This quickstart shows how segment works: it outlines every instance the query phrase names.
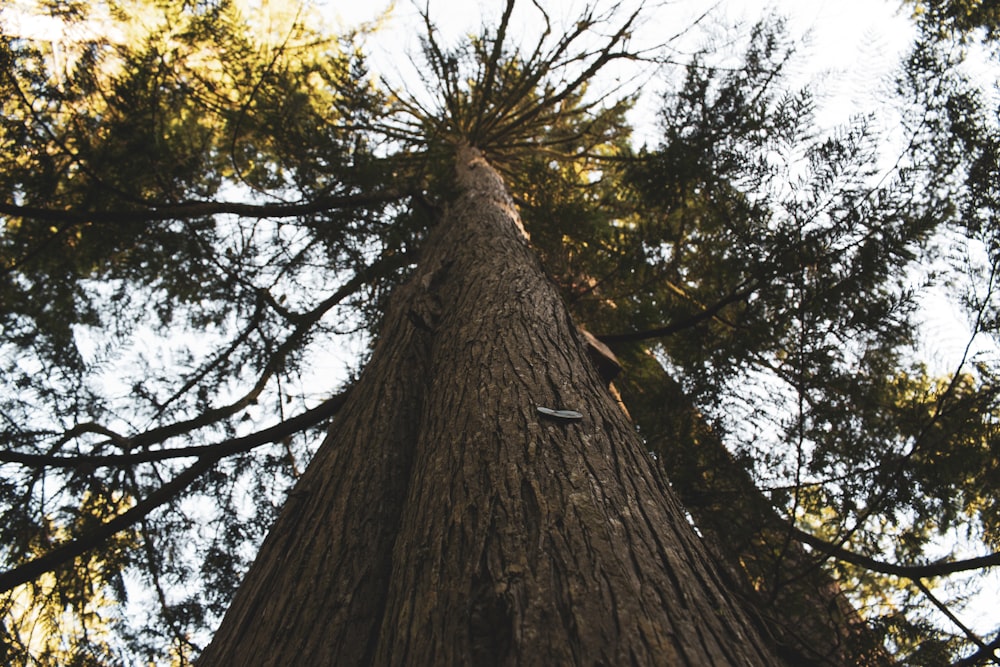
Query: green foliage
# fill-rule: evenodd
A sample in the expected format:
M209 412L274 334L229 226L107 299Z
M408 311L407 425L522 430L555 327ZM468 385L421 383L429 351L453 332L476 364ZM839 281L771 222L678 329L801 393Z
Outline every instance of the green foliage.
M4 34L0 46L0 374L0 545L8 576L78 543L85 548L9 588L3 609L13 619L44 618L61 643L36 646L13 621L4 621L8 662L112 664L122 656L184 664L196 655L337 404L323 364L348 335L376 332L389 291L404 279L450 190L451 153L457 143L473 143L503 171L542 262L578 320L631 360L652 352L679 381L706 428L721 434L781 515L844 551L830 565L902 659L938 665L970 651L970 640L938 617L923 578L905 579L850 558L919 565L938 559L950 535L988 553L1000 548L997 363L998 128L986 101L939 44L921 42L901 68L894 98L906 144L888 156L886 109L828 132L817 127L811 90L788 90L783 75L795 52L780 23L761 23L744 36L740 67L716 67L710 50L698 54L664 87L656 145L632 147L628 114L638 96L598 94L601 70L611 63L642 63L650 55L629 46L642 17L589 8L562 31L535 5L545 29L534 48L513 47L510 2L494 27L451 48L425 15L424 92L373 83L356 36L329 37L312 14L231 1L184 3L135 1L54 6L76 37L58 42ZM916 332L928 289L949 290L964 307L974 341L957 367L929 370ZM121 531L101 532L125 512L132 513Z
M8 665L93 665L118 664L120 659L110 642L112 624L121 620L114 598L124 597L123 571L129 562L129 552L137 547L137 536L133 530L117 534L100 552L92 552L13 590L0 602L4 617L2 655ZM81 508L65 507L59 512L67 517L63 524L44 516L38 526L19 526L5 535L14 544L37 556L44 553L54 544L71 537L86 534L93 526L115 515L126 503L124 497L107 489L94 489L84 493Z
M6 388L0 401L0 435L6 452L38 457L25 468L5 458L2 493L3 558L8 567L28 562L54 547L88 539L89 530L62 532L38 542L57 507L69 522L85 515L80 495L96 488L127 493L133 507L183 470L179 462L127 463L153 447L211 443L248 432L254 422L301 411L337 386L314 389L299 381L316 351L308 344L337 330L370 327L377 314L363 310L380 301L410 249L396 239L414 235L373 218L407 186L396 181L385 196L369 183L377 172L366 137L347 129L380 113L382 101L368 86L364 62L349 43L306 28L305 16L260 16L268 34L235 2L188 6L171 3L96 4L65 18L80 37L56 43L4 34L0 54L4 105L0 130L0 183L4 220L0 240L0 362ZM261 457L230 457L187 491L190 498L212 498L209 511L172 497L167 509L136 524L138 545L93 585L94 596L125 603L125 589L113 581L126 568L158 600L147 612L154 621L129 640L135 655L171 650L182 662L198 650L190 632L206 626L205 605L217 612L251 553L230 546L257 542L291 476L307 457L316 431L309 427ZM84 581L73 570L57 569L34 599L58 598ZM320 323L324 315L354 300L361 315ZM79 456L124 456L126 464L77 463ZM189 586L201 569L199 553L229 555L206 560L205 587ZM56 660L64 664L87 650L63 646ZM93 545L107 562L114 540ZM231 205L225 198L237 194L246 201Z
M662 145L638 155L623 174L639 203L635 247L644 251L635 282L616 281L617 292L592 293L614 311L615 327L631 334L604 336L607 342L655 340L657 351L729 439L780 508L831 542L860 554L881 554L892 563L926 563L941 557L941 543L960 533L975 552L995 552L995 494L1000 406L996 391L996 242L997 124L979 93L935 44L920 43L902 69L898 91L910 144L888 176L879 176L879 138L872 119L860 119L830 136L816 136L808 94L775 94L787 53L758 28L739 71L719 73L696 60L682 88L665 100ZM899 654L922 664L938 664L968 651L962 636L938 630L928 606L929 594L867 570L862 577L855 568L849 578L863 604L880 597L875 609L895 619L885 625ZM915 334L922 294L944 285L969 290L964 298L974 339L984 350L976 362L967 354L941 378L912 362L921 353Z
M976 33L981 31L986 40L996 40L1000 32L1000 6L989 0L907 0L908 4L913 4L913 16L933 31L937 31L944 36L964 36Z
M778 27L761 24L751 32L741 68L713 69L704 55L691 62L682 85L664 97L661 144L634 154L624 148L593 183L559 176L566 170L528 165L530 180L546 189L526 198L532 236L580 320L614 346L650 345L733 446L779 509L834 543L860 554L881 554L892 563L924 563L941 557L942 543L959 534L973 552L995 552L997 440L995 273L998 246L996 240L997 126L976 89L937 45L920 42L900 71L897 100L909 144L887 175L880 172L882 137L875 117L859 118L827 135L817 133L809 91L787 92L781 88L783 68L793 56ZM856 566L845 580L863 606L880 597L871 614L895 619L883 625L900 656L930 664L968 651L965 637L940 629L923 591L869 570L861 577ZM945 286L964 298L972 333L983 350L977 363L967 356L937 378L919 363L922 296ZM675 480L700 471L671 469Z

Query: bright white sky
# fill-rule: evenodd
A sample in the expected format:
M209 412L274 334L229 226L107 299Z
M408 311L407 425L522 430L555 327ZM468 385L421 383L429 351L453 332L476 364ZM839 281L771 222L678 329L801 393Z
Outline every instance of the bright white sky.
M823 121L832 124L843 121L854 111L865 108L865 104L911 43L915 32L906 7L902 7L901 0L719 0L710 19L702 24L707 30L694 30L681 42L684 51L689 52L704 44L712 33L721 34L723 29L737 22L751 25L772 11L788 19L789 34L793 37L808 36L807 42L800 47L797 68L803 78L801 82L822 80L824 85L815 89L830 107ZM484 16L498 18L504 4L499 0L416 0L421 7L427 1L434 21L446 36L457 37L476 29ZM661 40L682 31L710 6L702 0L667 0L653 14L654 18L643 26L646 41ZM396 61L406 59L400 49L416 52L419 21L413 0L397 0L382 43L392 43ZM331 9L331 19L339 18L343 25L352 26L372 20L389 2L371 3L340 0L327 0L322 3ZM581 4L580 0L550 0L542 3L553 16L569 15Z
M701 0L647 0L646 5L660 5L649 13L633 43L653 44L686 30L698 16L710 10L711 17L677 43L680 60L738 21L749 26L772 11L789 19L789 35L796 39L807 35L807 41L798 47L797 71L801 74L801 83L822 81L823 85L813 87L824 106L823 124L843 122L852 112L866 108L866 103L912 41L914 29L902 0L718 0L714 6ZM337 27L352 27L372 21L392 5L391 17L373 39L384 59L374 61L387 73L394 68L403 73L409 68L408 56L418 53L418 37L422 34L417 8L428 2L432 18L447 38L455 39L477 30L485 16L487 21L498 18L505 2L497 0L314 0L321 8L321 20ZM34 4L32 0L5 0L0 15L8 32L45 38L60 30L56 20L25 19L21 12ZM541 0L555 21L573 22L587 0ZM523 33L529 44L540 18L528 1L517 7L528 18L511 33L515 39ZM295 0L257 0L267 12L292 5ZM634 5L638 0L621 0L624 5ZM611 4L610 0L598 0L603 7Z

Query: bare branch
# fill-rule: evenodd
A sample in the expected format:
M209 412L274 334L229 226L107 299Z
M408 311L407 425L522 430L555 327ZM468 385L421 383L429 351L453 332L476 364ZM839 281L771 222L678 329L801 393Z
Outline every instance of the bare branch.
M106 465L125 465L195 455L230 442L204 447L145 451L119 455L83 455L59 457L53 456L65 443L86 432L103 434L120 447L130 450L144 448L213 424L246 408L261 394L273 375L280 367L285 357L297 346L312 327L333 307L352 294L376 274L400 265L406 261L405 255L398 255L373 265L362 271L309 311L299 314L291 314L297 326L272 355L254 386L242 396L228 404L210 409L195 417L159 427L131 436L115 433L98 424L78 425L63 434L55 447L45 454L34 454L12 451L0 451L0 462L17 463L27 466L77 468Z
M472 132L478 135L479 121L485 117L495 86L494 79L496 75L497 67L503 52L503 46L510 20L515 4L515 0L508 0L493 42L493 48L484 68L479 82L481 90L478 107L474 115L476 122ZM475 142L475 137L470 138Z
M97 211L85 212L16 205L8 203L0 203L0 214L71 225L90 223L129 223L187 219L222 214L231 214L249 218L270 218L293 217L343 208L351 208L394 201L406 197L408 193L395 190L388 190L380 193L316 198L312 201L297 203L251 204L236 202L197 201L158 205L144 209L113 211Z

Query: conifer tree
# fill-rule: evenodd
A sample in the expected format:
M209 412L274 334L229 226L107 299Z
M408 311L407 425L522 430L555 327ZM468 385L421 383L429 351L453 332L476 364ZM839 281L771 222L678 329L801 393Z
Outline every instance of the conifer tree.
M920 42L900 69L894 98L904 147L885 143L887 110L829 133L816 127L812 94L783 87L794 47L778 22L764 22L743 34L739 67L718 67L707 49L678 69L666 44L638 44L657 8L587 4L567 24L538 4L508 0L477 36L454 42L435 29L431 7L422 13L421 85L371 76L366 58L375 25L332 38L310 8L265 10L233 0L181 4L132 0L59 7L65 40L3 33L0 134L0 364L3 656L9 664L111 664L139 659L206 664L937 664L994 662L999 637L964 620L954 582L980 586L997 557L997 232L998 134L995 114L938 37ZM968 346L944 369L926 364L918 328L929 291L952 294L969 319ZM658 137L641 148L630 139L629 111L640 93L661 86ZM344 381L315 371L348 336L369 341ZM147 625L129 622L137 603L157 611ZM614 87L615 78L644 77L632 91ZM519 35L526 19L539 33Z

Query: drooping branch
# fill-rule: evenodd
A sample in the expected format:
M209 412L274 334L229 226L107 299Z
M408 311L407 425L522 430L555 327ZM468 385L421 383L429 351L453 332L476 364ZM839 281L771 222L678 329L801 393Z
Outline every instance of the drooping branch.
M251 204L239 202L211 201L185 202L131 210L103 211L83 211L19 205L0 201L0 215L30 219L54 224L51 233L17 258L8 260L6 266L0 268L0 273L8 273L19 269L46 251L50 245L80 226L98 224L108 224L149 223L200 218L216 215L235 215L247 218L286 218L392 202L407 197L410 193L390 189L382 192L319 198L308 202L290 203Z
M89 551L98 547L115 534L129 527L162 505L170 501L219 461L220 456L212 455L200 459L172 480L155 491L144 500L127 511L104 523L84 536L60 545L45 554L12 569L0 573L0 592L5 592L35 579L43 574L54 570Z
M224 447L229 442L201 447L142 451L118 455L99 455L55 456L56 452L72 439L86 433L98 433L106 436L121 448L130 450L143 449L208 426L234 414L250 405L263 391L273 374L279 369L287 355L300 344L309 331L329 310L352 294L376 275L396 268L406 261L405 255L396 255L368 266L310 310L302 313L287 312L288 317L296 324L295 328L271 356L253 387L234 401L208 410L194 417L155 428L130 436L117 433L100 424L77 425L62 435L46 455L11 451L0 451L0 461L38 467L82 468L107 465L133 465L139 463L197 455L223 447L224 453L233 453ZM240 451L238 443L232 451Z
M209 425L230 416L252 404L260 395L289 354L298 347L314 325L332 308L357 291L375 272L375 268L371 267L358 273L354 277L309 311L295 317L296 326L269 358L255 384L242 396L228 404L211 409L194 418L148 431L129 439L133 446L144 447L182 434L191 430ZM393 266L403 260L397 256L386 264Z
M158 460L180 456L200 455L199 459L173 479L125 512L100 525L83 536L60 545L47 553L10 570L0 573L0 592L4 592L34 579L46 572L52 571L75 558L99 546L113 535L133 525L147 516L153 511L173 499L227 455L248 450L260 445L278 441L287 436L314 425L336 413L346 400L347 393L343 393L329 399L318 407L263 431L214 445L139 453L133 456L89 457L95 461L92 465L121 465L123 459L133 459L129 463L138 463L141 459ZM167 454L158 458L157 454Z

